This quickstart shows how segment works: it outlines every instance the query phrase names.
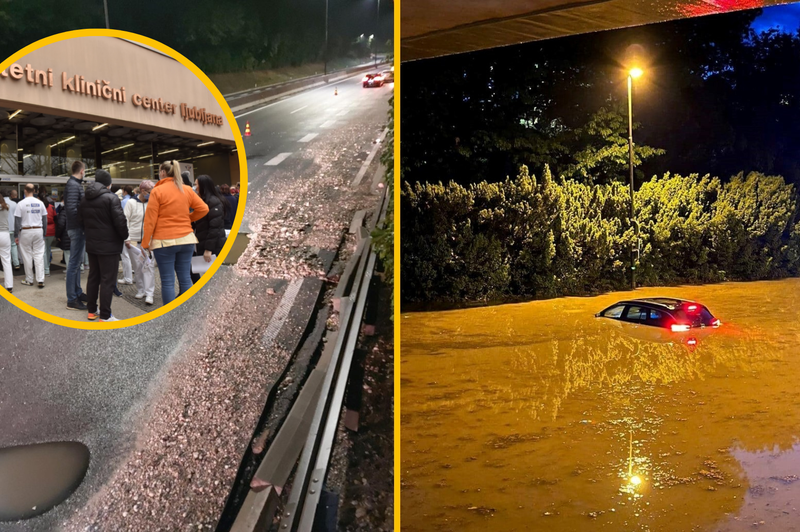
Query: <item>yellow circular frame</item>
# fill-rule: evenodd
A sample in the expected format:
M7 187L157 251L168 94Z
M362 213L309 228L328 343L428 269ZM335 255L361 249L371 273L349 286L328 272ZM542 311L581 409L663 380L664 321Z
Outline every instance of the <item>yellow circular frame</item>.
M221 93L204 73L188 59L169 47L155 40L130 32L107 29L85 29L60 33L40 40L27 46L14 54L0 64L0 71L4 70L24 56L47 45L72 38L96 36L121 38L140 43L160 51L178 61L202 81L220 105L234 135L239 160L240 176L240 199L234 223L230 235L238 234L244 213L247 195L247 171L245 150L240 131L232 112ZM93 330L116 329L141 324L166 314L185 302L200 290L217 271L231 249L235 239L229 238L218 257L203 276L190 289L167 305L137 317L111 322L85 322L59 317L42 311L24 302L4 289L0 289L0 293L15 306L40 319L63 326L78 329Z

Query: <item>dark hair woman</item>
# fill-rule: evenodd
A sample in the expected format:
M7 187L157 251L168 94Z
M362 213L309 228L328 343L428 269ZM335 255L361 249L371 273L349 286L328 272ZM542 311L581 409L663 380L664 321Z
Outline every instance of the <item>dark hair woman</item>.
M196 178L198 196L209 206L208 214L196 222L195 231L198 241L197 250L198 254L202 253L207 263L211 261L211 255L219 255L226 241L225 228L225 220L229 207L228 203L217 190L211 178L207 175L201 175Z

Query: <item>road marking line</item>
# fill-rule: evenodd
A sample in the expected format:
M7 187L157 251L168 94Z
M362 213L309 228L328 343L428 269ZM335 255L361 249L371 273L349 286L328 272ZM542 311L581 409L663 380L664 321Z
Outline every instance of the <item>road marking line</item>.
M381 145L382 145L382 141L385 137L388 131L388 128L384 129L379 138L379 142L376 142L367 158L360 169L356 176L351 183L351 187L355 187L359 185L369 166Z
M344 109L338 113L337 114L336 116L344 116L351 110L349 109Z
M271 347L284 324L288 318L293 305L298 295L304 279L296 279L289 284L264 333L262 340L264 345Z
M328 128L333 127L336 121L334 120L329 120L320 125L321 128Z
M281 153L264 164L266 166L277 166L292 154L292 152L284 152L286 153Z
M313 139L319 134L315 133L312 133L310 134L309 134L300 139L299 142L305 143L309 142Z
M307 105L290 112L290 114L293 114L301 110L307 108L305 107L309 107Z

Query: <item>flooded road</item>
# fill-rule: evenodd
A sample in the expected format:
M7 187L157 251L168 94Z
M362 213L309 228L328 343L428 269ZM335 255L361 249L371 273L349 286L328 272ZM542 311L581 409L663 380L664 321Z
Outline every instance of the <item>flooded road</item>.
M800 312L795 306L800 296L800 279L669 288L648 288L588 298L566 298L483 308L402 315L402 463L402 530L509 530L792 531L800 528ZM687 337L655 336L594 317L595 313L624 298L666 296L697 300L705 305L724 325L687 343Z

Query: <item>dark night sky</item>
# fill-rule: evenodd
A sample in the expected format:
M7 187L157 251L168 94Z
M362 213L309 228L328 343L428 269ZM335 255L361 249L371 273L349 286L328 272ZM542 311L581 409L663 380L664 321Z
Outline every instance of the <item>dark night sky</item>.
M774 28L787 32L795 32L800 26L800 3L772 7L764 9L762 15L754 21L752 28L758 32Z
M329 0L329 6L330 24L329 31L351 38L355 38L362 33L368 36L375 33L378 0ZM393 0L380 0L380 24L378 36L382 41L392 38L393 29L393 13L394 5ZM312 0L321 6L324 14L324 0Z

